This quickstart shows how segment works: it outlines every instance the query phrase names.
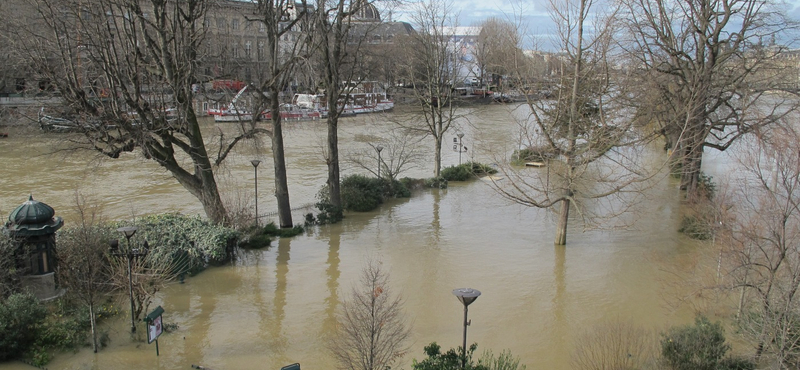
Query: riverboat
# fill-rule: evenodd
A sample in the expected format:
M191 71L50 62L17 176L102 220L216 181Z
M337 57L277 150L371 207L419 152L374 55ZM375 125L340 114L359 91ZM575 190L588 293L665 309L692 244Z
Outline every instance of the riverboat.
M229 122L250 121L254 119L259 120L269 120L273 117L270 110L266 110L256 114L250 111L237 106L237 103L242 94L247 90L247 86L244 86L231 101L227 108L221 109L210 109L206 112L212 116L216 122ZM280 106L280 115L282 119L291 120L314 120L323 117L322 111L305 106L299 106L295 104L284 104Z
M337 103L341 112L341 116L347 116L368 113L374 113L388 111L394 109L394 102L388 98L384 90L379 88L375 82L363 82L350 85L350 93L340 96ZM327 102L327 97L323 94L295 94L292 101L292 104L301 108L316 110L320 111L323 117L327 117L329 110L329 106Z
M78 131L80 127L74 121L64 118L60 118L47 115L44 111L44 107L42 107L38 113L38 122L40 127L43 131L52 132L73 132Z

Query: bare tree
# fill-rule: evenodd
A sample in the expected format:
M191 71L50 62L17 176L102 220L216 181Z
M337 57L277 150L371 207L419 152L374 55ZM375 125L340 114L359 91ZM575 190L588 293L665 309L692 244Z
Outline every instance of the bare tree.
M98 345L95 307L112 288L108 283L109 272L107 256L108 246L110 240L105 228L99 227L100 219L96 207L88 206L82 196L76 194L76 205L80 222L76 227L64 230L59 235L59 261L57 273L60 285L67 289L69 295L74 297L88 307L91 330L93 351L97 353Z
M303 0L299 2L292 0L257 0L256 17L247 20L256 22L265 35L265 56L260 56L255 66L260 73L255 84L257 100L253 109L253 123L258 119L258 115L264 110L271 112L271 133L275 180L275 194L277 199L280 228L289 228L293 227L287 177L281 111L281 95L290 83L298 66L308 59L310 50L313 6Z
M340 312L337 316L337 329L328 343L328 347L341 369L352 370L382 370L390 367L406 354L409 348L406 343L411 331L402 312L402 299L398 296L393 295L389 287L389 275L382 269L381 262L374 260L369 260L363 270L359 284L354 286L349 296L342 304Z
M797 108L796 99L773 94L774 90L784 87L783 82L774 77L781 64L774 62L785 49L776 45L766 46L763 42L784 34L797 26L781 14L777 3L764 0L694 0L687 2L676 2L653 0L624 0L625 13L620 16L627 24L629 38L621 42L633 58L631 71L642 71L638 84L643 87L640 91L640 114L659 125L681 173L681 187L692 197L697 190L704 148L712 148L723 152L744 135L774 122Z
M366 170L379 177L378 170L380 167L380 177L388 179L392 181L396 180L401 173L414 168L422 162L425 158L419 147L420 138L408 130L400 129L396 129L389 132L389 137L385 139L377 140L375 144L369 143L370 148L366 150L357 151L349 153L346 160L354 166ZM380 155L377 154L377 147L381 148Z
M725 245L723 266L727 266L723 281L738 303L738 322L740 330L754 344L756 359L767 354L779 369L794 369L800 366L800 272L800 160L797 149L800 145L800 133L789 122L760 132L756 140L749 141L752 145L744 145L739 161L742 170L737 172L738 183L724 207L728 209L716 242Z
M575 349L571 358L571 362L574 369L589 370L605 370L642 369L652 367L657 361L657 346L658 342L655 333L646 331L620 319L611 321L594 326L582 334L577 341Z
M415 9L411 17L418 31L403 40L408 43L403 47L409 54L403 69L412 86L415 107L419 110L405 122L399 123L404 127L411 129L432 137L434 141L434 176L439 177L441 172L442 146L447 131L456 124L459 119L451 92L458 75L461 63L454 48L455 28L457 21L452 2L448 0L429 0L415 4Z
M131 297L124 297L125 301L132 297L133 303L133 316L136 322L139 322L143 314L147 312L156 294L165 286L168 281L173 280L178 272L182 270L179 265L182 261L154 257L153 253L149 253L141 257L129 257L128 243L123 242L118 244L124 255L109 258L110 282L116 291L129 293ZM143 247L144 241L136 240L140 238L134 237L131 241L131 248L137 248L141 251ZM131 258L130 277L129 275L128 258ZM129 291L129 286L133 288Z
M502 83L502 77L511 74L515 71L520 70L522 64L527 62L519 46L521 42L518 27L512 23L496 17L489 17L480 24L481 29L478 37L475 56L480 70L479 80L481 85L488 83L498 85ZM490 80L486 81L486 76L490 76Z
M596 11L593 0L551 1L551 16L558 25L561 44L567 54L554 92L555 100L528 99L527 108L530 112L520 123L522 149L517 154L520 160L539 162L534 164L547 167L539 170L523 169L509 165L501 166L500 170L507 179L493 184L504 197L520 204L540 208L560 207L555 244L565 245L571 207L577 211L584 226L595 226L626 209L631 201L624 197L647 173L638 157L641 138L616 99L625 92L620 86L614 84L616 71L612 67L612 45L614 9L610 9L608 14L595 14L591 20L589 14ZM586 27L592 27L593 33L586 32Z
M363 62L360 49L370 30L378 24L365 23L357 25L353 25L353 17L364 10L373 9L372 1L364 0L317 0L317 13L315 19L316 30L315 35L319 40L319 55L322 69L321 82L328 105L327 127L328 131L326 158L328 170L327 188L329 192L328 199L339 213L342 209L340 182L340 170L338 142L338 122L354 86L366 76L357 66Z
M14 28L15 53L32 64L31 68L53 83L64 102L67 116L83 134L80 139L74 138L76 146L93 150L112 158L139 148L145 157L155 161L167 170L192 194L201 202L208 217L215 222L226 222L226 213L220 197L214 172L238 142L264 131L253 128L243 131L226 143L221 143L216 157L212 157L207 149L193 104L195 93L192 85L201 80L198 71L203 55L207 13L212 4L211 0L166 1L157 0L13 0L21 3L23 9L32 9L29 18L23 10Z

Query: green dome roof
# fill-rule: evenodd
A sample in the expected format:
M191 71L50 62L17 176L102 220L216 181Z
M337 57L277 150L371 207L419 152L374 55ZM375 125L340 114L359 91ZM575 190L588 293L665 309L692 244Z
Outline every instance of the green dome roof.
M34 200L31 195L28 200L11 212L8 219L7 227L11 232L22 236L43 235L55 233L63 224L61 217L54 217L55 213L54 209L47 204Z
M28 200L14 210L10 215L8 221L18 225L44 223L52 219L55 214L54 209L47 204L34 200L31 195Z

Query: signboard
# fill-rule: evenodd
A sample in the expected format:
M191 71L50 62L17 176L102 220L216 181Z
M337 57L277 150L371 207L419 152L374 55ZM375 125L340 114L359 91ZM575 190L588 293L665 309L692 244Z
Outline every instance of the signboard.
M162 316L158 316L158 317L148 324L148 343L151 343L157 339L161 335L163 330L162 323Z
M148 344L156 341L157 346L157 338L163 333L162 315L164 311L162 307L158 306L156 309L146 316L144 320L147 324L147 329Z

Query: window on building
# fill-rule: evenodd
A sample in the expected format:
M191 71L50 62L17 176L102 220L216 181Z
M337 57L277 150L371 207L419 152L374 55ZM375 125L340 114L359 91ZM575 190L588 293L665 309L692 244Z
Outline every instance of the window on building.
M231 29L235 31L239 29L239 19L232 19L231 22Z
M258 52L257 59L258 61L263 60L264 56L265 58L264 49L264 43L265 42L261 41L258 43L258 47L257 54Z
M265 24L260 22L259 25L259 31L260 33L264 33L266 28L265 29Z
M225 19L223 18L217 18L217 28L220 29L224 29L226 25Z
M251 41L246 41L245 46L245 55L248 59L251 55L251 48L252 44Z

